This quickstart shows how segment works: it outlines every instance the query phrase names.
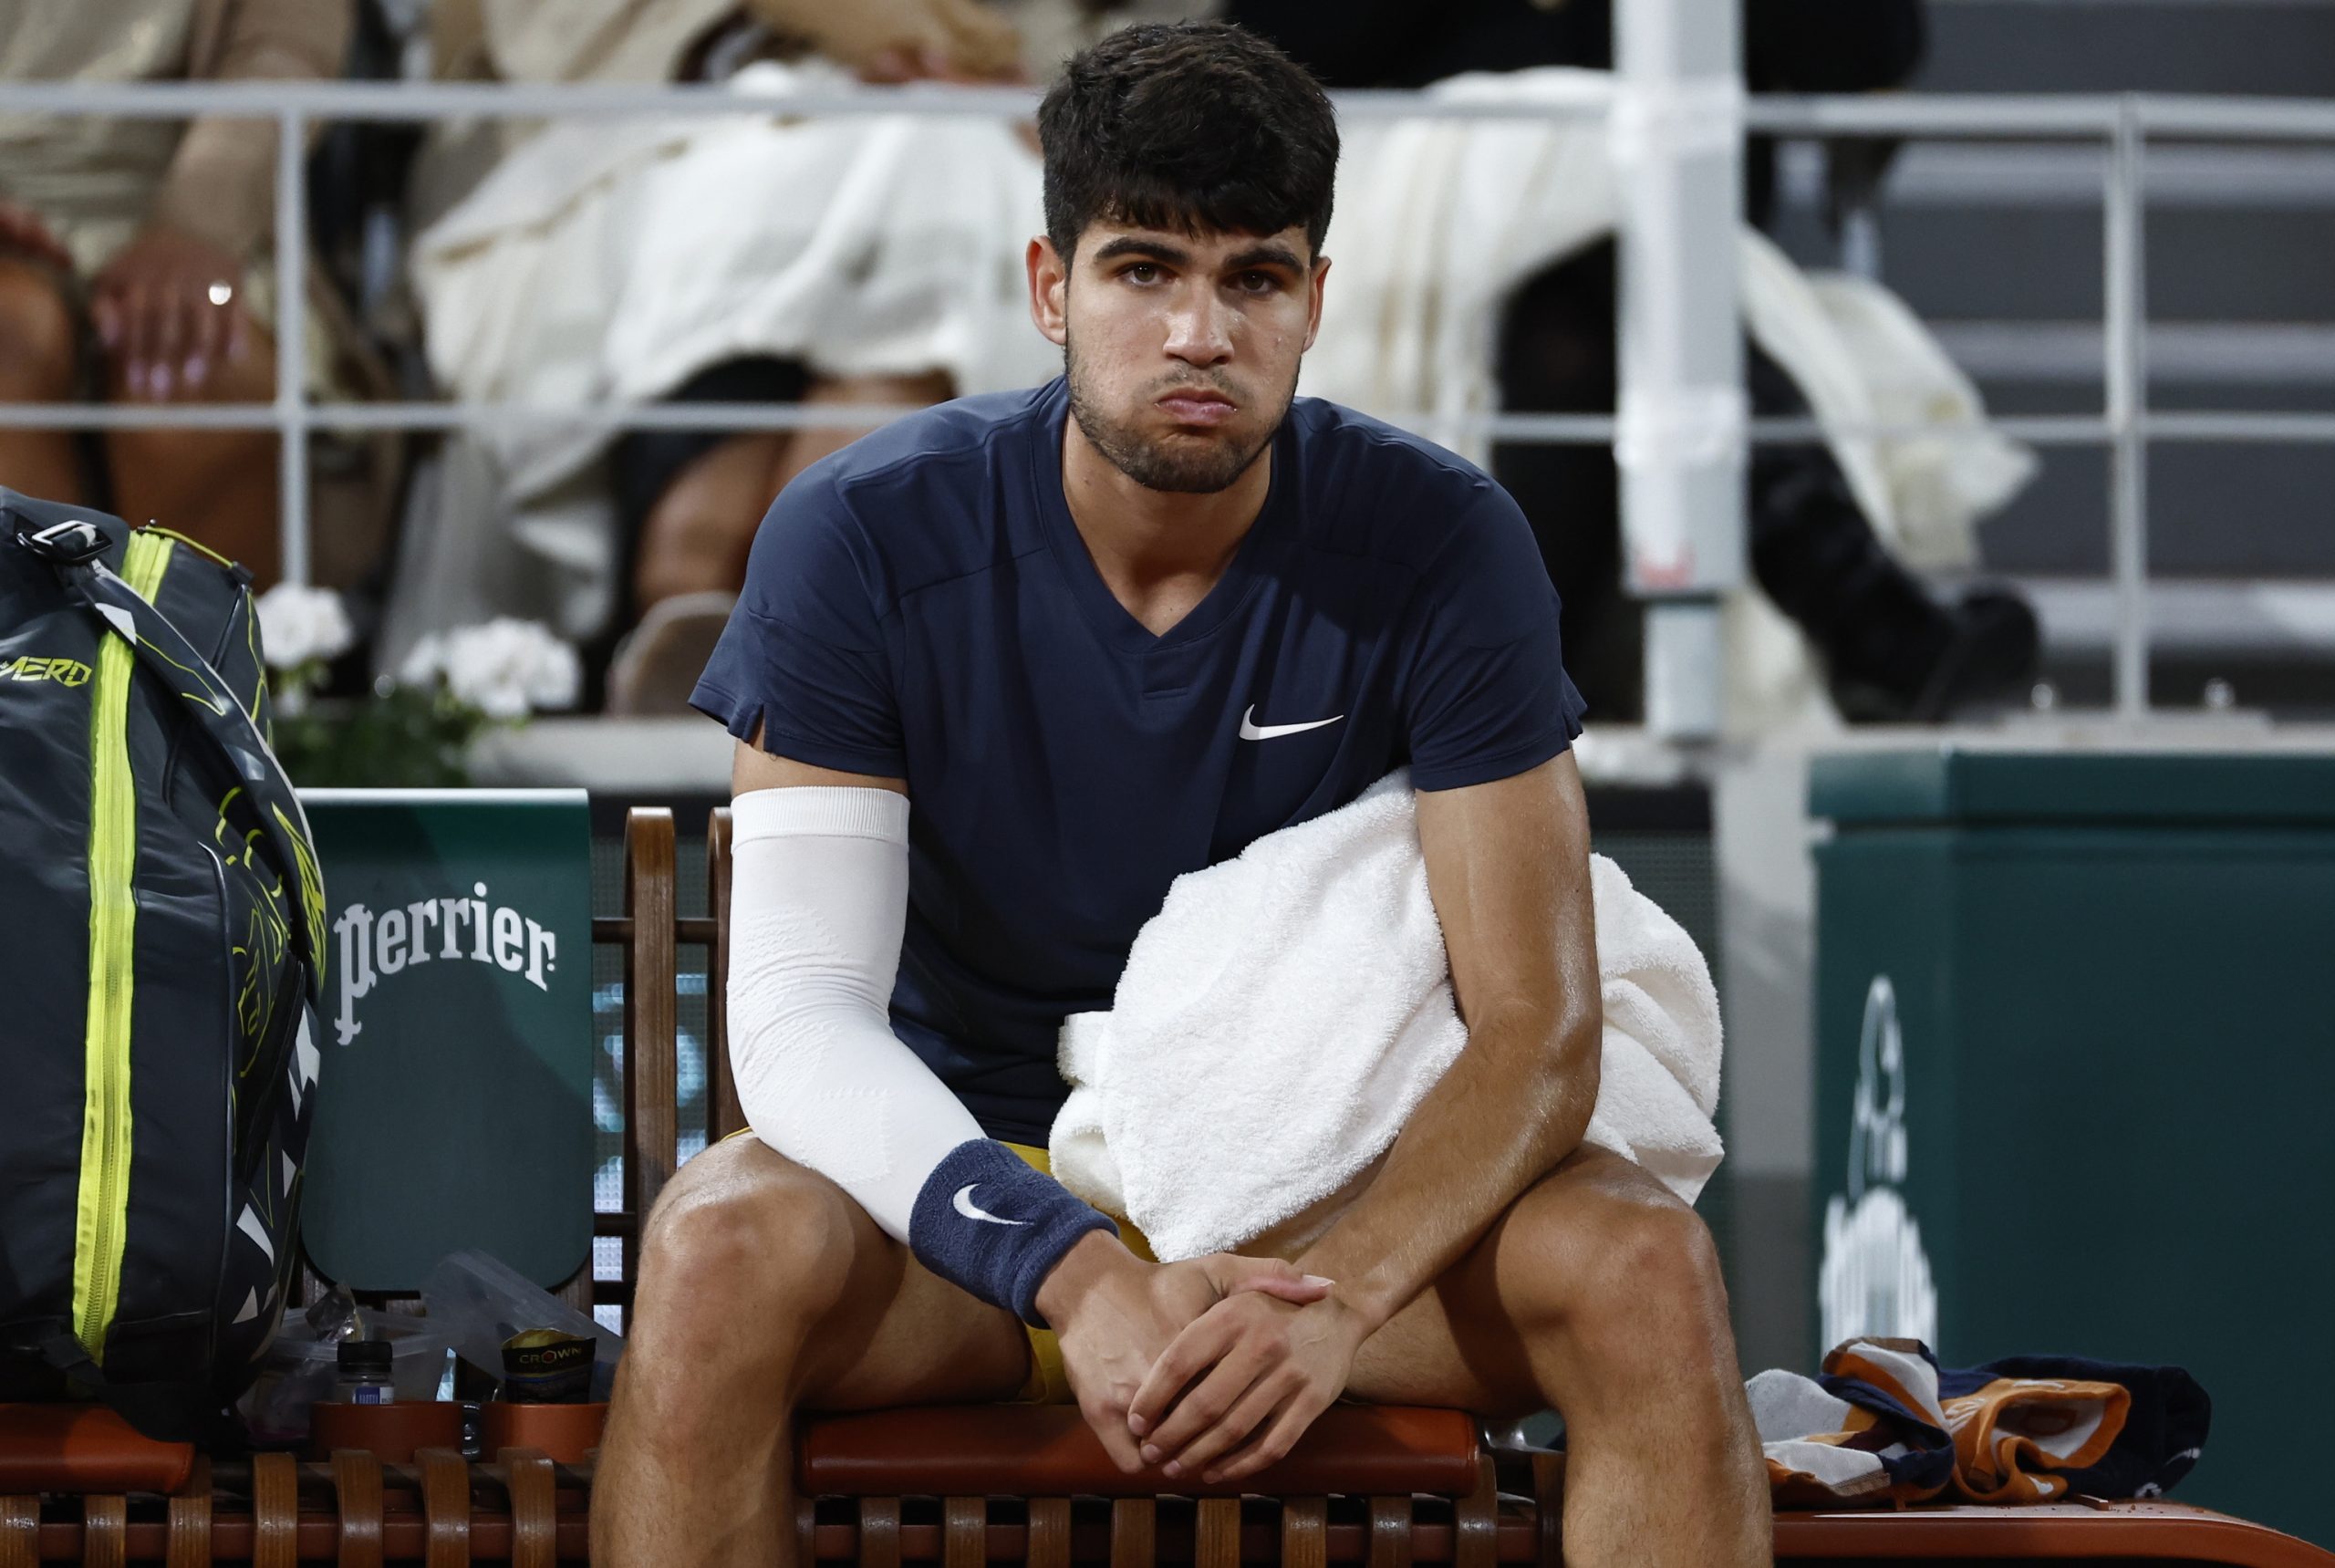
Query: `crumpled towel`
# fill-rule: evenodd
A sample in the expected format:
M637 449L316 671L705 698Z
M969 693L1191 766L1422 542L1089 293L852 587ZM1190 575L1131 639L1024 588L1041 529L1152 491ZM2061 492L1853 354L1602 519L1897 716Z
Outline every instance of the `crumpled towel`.
M2117 1365L2069 1356L2020 1356L1967 1369L1941 1369L1927 1346L1916 1340L1857 1338L1833 1349L1815 1379L1780 1370L1764 1371L1746 1384L1777 1504L1789 1507L1919 1502L1953 1491L1959 1500L1993 1505L2061 1501L2072 1495L2109 1498L2159 1497L2187 1473L2200 1457L2210 1423L2210 1402L2184 1369Z
M1051 1132L1053 1172L1075 1194L1138 1225L1163 1261L1229 1250L1337 1196L1391 1145L1406 1120L1466 1044L1421 857L1407 771L1396 771L1340 810L1260 838L1238 857L1176 879L1160 911L1138 933L1108 1012L1073 1015L1061 1034L1061 1068L1074 1087ZM1606 859L1592 857L1604 1026L1601 1093L1585 1141L1629 1157L1690 1203L1723 1154L1714 1124L1722 1038L1717 998L1705 959L1687 934Z

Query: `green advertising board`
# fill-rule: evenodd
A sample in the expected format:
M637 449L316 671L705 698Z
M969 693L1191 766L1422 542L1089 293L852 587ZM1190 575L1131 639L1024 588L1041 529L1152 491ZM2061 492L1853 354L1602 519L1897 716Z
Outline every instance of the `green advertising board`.
M1824 1343L1867 1332L1925 1338L1952 1366L2032 1352L2186 1367L2213 1399L2212 1434L2178 1497L2335 1544L2335 1494L2295 1423L2308 1368L2322 1355L2335 1264L2323 1218L2335 1203L2335 1143L2325 1130L2335 1075L2324 954L2335 923L2335 755L2301 753L2081 753L1935 747L1818 757L1811 772L1811 815L1832 825L1818 845L1816 1240Z
M587 795L581 790L313 790L302 793L328 891L330 923L318 1109L311 1147L302 1225L306 1253L319 1273L357 1289L410 1293L446 1252L480 1247L546 1288L571 1277L589 1258L592 1225L590 854Z

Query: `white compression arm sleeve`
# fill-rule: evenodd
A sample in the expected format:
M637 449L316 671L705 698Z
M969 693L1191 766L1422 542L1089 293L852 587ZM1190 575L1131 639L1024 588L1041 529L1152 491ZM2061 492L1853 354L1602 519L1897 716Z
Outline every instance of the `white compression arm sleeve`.
M888 1006L900 959L908 898L908 799L894 792L865 787L787 787L748 792L732 803L732 962L728 988L732 1064L739 1100L754 1134L779 1153L835 1180L893 1237L906 1242L919 1189L952 1149L986 1137L971 1115L888 1026Z

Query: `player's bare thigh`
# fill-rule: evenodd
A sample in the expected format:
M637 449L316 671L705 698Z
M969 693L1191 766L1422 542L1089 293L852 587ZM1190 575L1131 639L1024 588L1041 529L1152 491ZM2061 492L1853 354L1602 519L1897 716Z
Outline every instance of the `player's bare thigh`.
M1018 1320L935 1276L883 1231L835 1182L783 1157L749 1133L710 1147L685 1164L659 1204L702 1210L711 1222L752 1235L771 1252L789 1254L785 1267L748 1276L763 1282L751 1290L785 1292L796 1303L816 1303L817 1313L793 1379L802 1408L854 1409L920 1403L989 1401L1013 1396L1027 1376L1028 1341ZM746 1324L755 1321L756 1303L743 1299L717 1303ZM672 1282L664 1288L711 1291L711 1282ZM800 1245L804 1235L844 1239L844 1244ZM643 1285L659 1295L657 1281Z
M1550 1366L1545 1353L1536 1366L1530 1341L1558 1330L1580 1292L1599 1289L1614 1279L1616 1260L1605 1250L1625 1232L1694 1231L1692 1211L1653 1178L1624 1158L1602 1149L1584 1147L1529 1189L1453 1268L1367 1340L1359 1351L1346 1391L1354 1397L1375 1402L1456 1407L1499 1418L1528 1416L1549 1403L1540 1386Z

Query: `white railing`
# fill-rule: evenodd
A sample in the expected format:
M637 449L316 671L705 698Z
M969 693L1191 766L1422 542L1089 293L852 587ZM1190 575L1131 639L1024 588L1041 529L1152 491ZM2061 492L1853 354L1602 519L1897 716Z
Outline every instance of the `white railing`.
M2153 141L2335 144L2335 102L2153 96L1941 96L1754 98L1738 101L1740 130L1791 137L2086 142L2105 147L2102 252L2105 406L2098 415L1998 418L1993 428L2036 445L2102 445L2110 451L2114 709L2122 718L2149 711L2146 452L2151 441L2335 443L2335 412L2167 410L2148 407L2143 266L2144 159ZM305 151L309 127L328 120L420 123L467 118L918 114L1019 119L1033 112L1035 95L1023 89L915 86L752 97L714 86L633 87L317 81L112 84L0 82L0 111L171 119L216 115L277 120L275 262L279 299L303 300L306 277ZM0 404L0 428L264 428L280 432L283 575L304 581L310 566L306 432L316 429L420 431L571 422L623 430L868 428L908 411L896 407L427 402L312 403L306 395L304 312L279 310L274 403L130 406ZM1347 92L1336 98L1342 119L1542 119L1604 112L1591 107L1450 102L1403 92ZM1611 443L1617 421L1600 416L1500 415L1437 426L1515 442ZM1746 427L1750 441L1806 441L1823 432L1809 419L1757 419ZM1922 427L1871 426L1829 432L1862 437L1952 432ZM1739 530L1740 516L1706 521Z

